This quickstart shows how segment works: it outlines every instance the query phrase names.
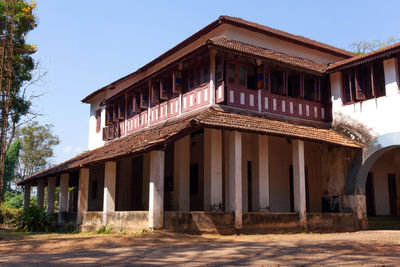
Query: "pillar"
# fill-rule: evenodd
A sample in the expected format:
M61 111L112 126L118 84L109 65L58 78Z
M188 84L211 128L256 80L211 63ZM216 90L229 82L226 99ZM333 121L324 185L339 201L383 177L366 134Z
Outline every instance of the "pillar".
M44 201L44 197L45 181L43 180L38 180L37 183L37 204L36 202L37 207L43 207Z
M80 168L79 173L79 186L78 193L77 214L77 224L78 230L83 221L83 213L87 212L88 208L88 199L89 179L89 169L87 168Z
M234 207L235 219L235 229L242 229L242 138L241 133L237 131L234 131L229 133L229 167L230 183L229 187L230 189L229 206Z
M399 92L399 86L398 65L398 59L396 58L391 58L383 61L384 67L385 87L386 92L386 96L390 97L391 96L396 96Z
M299 213L300 225L302 227L306 226L306 197L305 178L305 174L304 151L304 141L296 139L292 141L292 149L293 171L293 179L294 207L295 211Z
M188 135L176 141L174 145L174 199L177 210L188 211L190 210L190 135Z
M103 208L103 212L105 213L110 212L114 212L115 210L115 203L116 181L116 162L112 161L112 162L105 162L104 187Z
M50 177L48 178L47 195L47 207L46 212L47 214L51 214L54 213L55 203L55 197L56 181L56 177Z
M222 209L222 137L221 130L211 129L205 128L204 131L204 210L209 210L214 211Z
M68 212L68 196L69 178L69 174L67 173L63 173L60 177L60 183L59 202L58 222L61 223L62 223L62 214Z
M253 207L252 207L254 211L270 211L269 204L269 166L268 143L268 136L264 135L257 135L256 141L255 153L255 173L252 186L253 190Z
M164 151L156 150L150 152L150 171L149 180L150 184L149 189L149 228L154 229L159 229L163 227L163 211L164 189L164 159L165 155Z
M25 184L24 187L24 196L23 207L25 210L28 206L29 208L30 202L30 196L31 188L30 184Z

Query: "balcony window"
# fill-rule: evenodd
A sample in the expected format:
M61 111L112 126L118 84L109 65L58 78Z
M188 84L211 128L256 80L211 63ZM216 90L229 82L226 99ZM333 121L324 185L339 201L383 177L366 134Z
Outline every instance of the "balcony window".
M373 92L375 97L385 96L386 95L385 86L385 81L384 72L383 61L381 60L378 61L373 63L371 71L373 72L373 75L370 77L373 77Z
M201 83L201 78L202 74L201 70L201 66L198 66L196 69L196 86L199 86Z
M238 82L239 86L241 86L245 87L246 85L246 66L244 65L238 65Z
M101 128L101 109L97 109L99 110L96 110L95 114L96 122L96 133L100 132Z
M249 89L253 89L253 90L257 89L257 83L256 68L254 66L250 65L248 65L247 68L247 88Z
M223 61L221 57L217 57L216 62L216 80L219 81L223 80Z
M312 101L319 101L319 78L315 76L308 74L304 74L304 99Z
M284 80L285 74L286 73L281 70L277 69L272 69L270 72L270 80L271 92L274 94L285 95L285 84Z
M227 77L228 83L233 84L235 84L235 64L233 63L228 63L228 68L226 69L228 69L227 73L228 79Z
M191 90L194 86L194 71L193 69L189 71L189 87Z
M207 62L203 64L203 83L208 83L209 81L210 76L209 69L209 63Z
M293 97L301 97L301 75L300 73L291 71L292 72L288 72L288 86L287 90L288 92L288 96Z

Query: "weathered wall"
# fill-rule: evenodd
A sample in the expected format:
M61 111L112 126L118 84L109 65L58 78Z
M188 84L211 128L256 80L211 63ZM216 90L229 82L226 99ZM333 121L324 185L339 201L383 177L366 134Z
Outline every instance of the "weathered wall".
M89 134L88 149L91 150L104 145L104 141L102 139L102 129L105 125L105 106L100 107L100 103L102 102L104 98L104 94L101 94L94 99L93 99L90 105L89 129ZM95 114L97 110L98 110L101 109L101 128L100 132L96 132L96 119Z
M88 205L88 211L102 211L103 209L103 203L104 181L104 164L95 164L90 168L89 175L89 184ZM94 189L93 187L94 181L97 181L97 194L94 194Z
M104 216L102 212L88 212L83 214L82 231L94 231L99 229L103 225L112 226L113 230L118 232L122 230L123 231L136 231L141 229L148 228L148 211L120 211L116 212L111 212Z
M372 166L370 171L373 173L373 177L375 204L376 215L390 215L389 191L388 180L388 174L396 174L399 167L396 164L395 159L395 155L396 151L392 150L387 152L379 158ZM397 177L396 181L398 184L399 177ZM397 194L400 193L398 190Z
M285 138L275 137L270 136L269 140L270 170L270 206L271 212L290 212L290 194L289 171L289 167L292 162L292 148Z

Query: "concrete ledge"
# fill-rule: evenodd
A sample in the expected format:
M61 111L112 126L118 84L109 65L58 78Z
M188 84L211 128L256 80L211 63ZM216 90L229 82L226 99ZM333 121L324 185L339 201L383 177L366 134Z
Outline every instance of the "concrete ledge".
M330 232L353 231L357 230L358 221L354 213L307 213L307 228L300 227L298 213L247 212L243 214L243 229L239 231L234 230L234 212L186 211L165 211L163 219L163 229L170 231L196 233L209 232L209 233L230 234L238 232L243 233L276 233L299 232L306 230L318 232ZM95 231L104 225L112 226L115 232L123 231L130 232L148 228L148 211L118 211L105 214L102 212L88 212L83 214L83 224L81 229L85 231Z

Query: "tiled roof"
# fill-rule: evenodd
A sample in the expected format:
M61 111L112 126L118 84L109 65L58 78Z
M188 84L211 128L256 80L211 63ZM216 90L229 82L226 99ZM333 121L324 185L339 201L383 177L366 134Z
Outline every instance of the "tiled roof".
M81 100L83 103L88 103L92 97L104 91L108 88L115 86L117 84L135 76L145 71L156 64L165 59L169 56L179 51L179 50L197 40L209 32L223 24L229 24L248 29L249 30L259 32L263 34L294 43L322 51L344 58L353 57L355 54L339 48L323 43L301 36L295 35L259 24L245 20L241 18L228 16L221 16L216 20L175 46L153 60L137 70L91 93Z
M314 62L310 60L304 59L279 52L269 49L264 48L241 42L229 39L226 37L211 38L208 42L215 46L231 50L242 53L259 57L272 61L276 63L290 66L299 69L313 72L317 74L322 75L327 67L326 65Z
M355 54L351 52L320 42L301 36L292 34L279 30L272 28L253 22L245 20L241 18L228 16L220 16L220 20L224 22L235 24L239 26L250 28L260 31L265 34L268 34L278 38L283 38L290 41L299 43L300 44L312 47L329 53L333 53L336 55L343 57L353 57Z
M98 162L118 159L124 157L146 152L155 149L163 149L167 143L172 142L185 135L194 132L201 128L214 128L232 130L293 138L298 138L306 140L344 146L354 148L360 148L360 145L356 142L339 134L331 129L312 126L306 126L287 121L281 121L263 116L257 116L251 113L243 113L233 109L219 107L215 106L184 118L180 118L156 125L134 134L114 140L99 148L81 154L65 162L45 170L23 180L17 183L20 185L42 178L53 176Z
M400 52L400 42L397 43L384 48L361 55L355 56L355 57L343 60L330 65L326 70L327 72L331 72L339 70L345 68L352 67L358 65L383 57L396 53Z

